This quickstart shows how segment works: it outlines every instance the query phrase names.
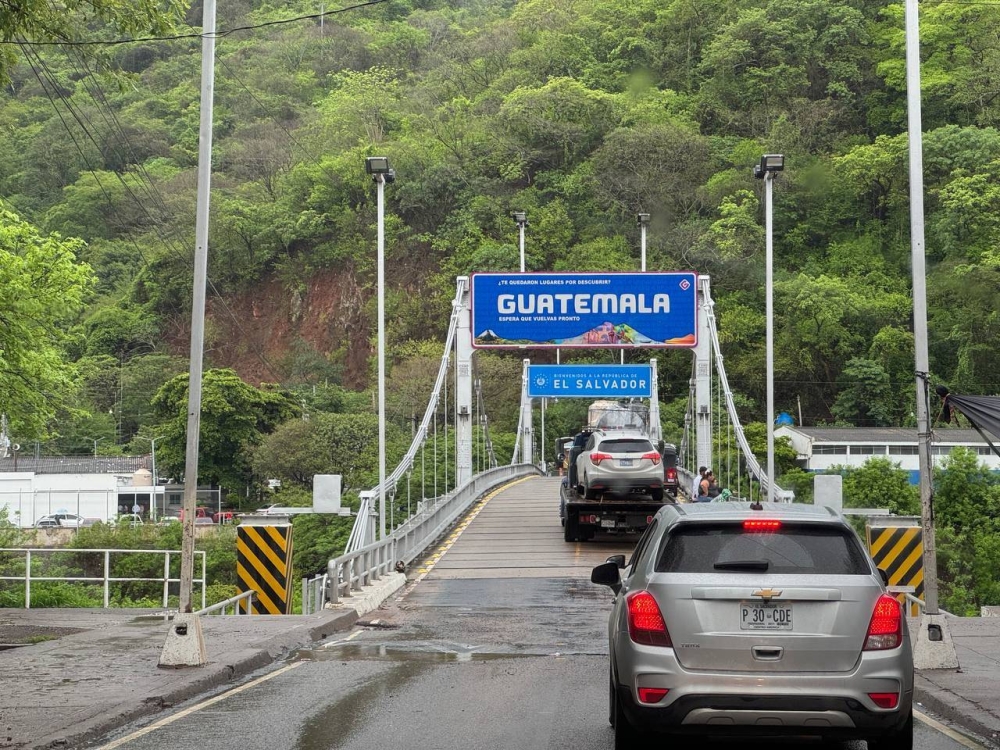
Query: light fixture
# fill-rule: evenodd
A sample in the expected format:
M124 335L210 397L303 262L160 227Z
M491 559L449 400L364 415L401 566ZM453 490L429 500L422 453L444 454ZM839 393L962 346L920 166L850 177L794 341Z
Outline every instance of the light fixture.
M512 217L518 226L523 227L528 225L528 222L526 212L522 211L512 211Z
M650 218L650 213L637 213L636 217L638 225L642 227L648 225Z
M762 156L759 164L754 166L754 176L759 179L763 179L765 174L783 171L784 167L784 158L783 154L766 154Z
M366 173L370 175L388 174L391 170L388 157L380 156L374 157L366 157L365 164Z

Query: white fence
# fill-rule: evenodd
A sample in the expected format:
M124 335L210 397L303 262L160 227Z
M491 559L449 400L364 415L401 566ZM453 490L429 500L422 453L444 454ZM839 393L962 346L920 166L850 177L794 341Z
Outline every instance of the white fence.
M169 599L169 589L171 582L179 585L180 577L171 577L171 559L180 560L181 551L177 550L91 549L52 549L0 548L0 555L23 555L24 573L20 575L0 575L0 581L23 581L26 608L31 608L32 582L48 582L59 581L101 584L103 589L103 608L110 608L110 587L111 583L134 582L162 582L162 607L167 608ZM33 575L32 570L33 560L48 555L99 557L103 573L99 576ZM163 576L153 577L116 577L111 575L111 555L163 555ZM192 579L194 583L201 585L202 609L206 603L206 552L195 551L201 562L201 577ZM7 559L5 565L18 561Z

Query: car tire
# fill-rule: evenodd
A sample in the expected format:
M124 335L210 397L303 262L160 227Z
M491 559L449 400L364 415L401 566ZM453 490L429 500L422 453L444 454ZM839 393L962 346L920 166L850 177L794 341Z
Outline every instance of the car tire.
M653 501L656 502L662 502L664 497L664 493L662 489L656 489L652 490L650 494Z
M629 721L624 712L621 703L618 698L617 686L612 682L610 687L611 713L612 724L614 731L614 750L641 750L644 740L644 734L636 729Z
M911 710L910 714L903 728L891 735L876 739L869 740L868 743L869 750L912 750L913 746L913 715Z
M597 498L597 491L590 488L588 480L585 475L584 480L584 490L583 494L585 499L592 500Z

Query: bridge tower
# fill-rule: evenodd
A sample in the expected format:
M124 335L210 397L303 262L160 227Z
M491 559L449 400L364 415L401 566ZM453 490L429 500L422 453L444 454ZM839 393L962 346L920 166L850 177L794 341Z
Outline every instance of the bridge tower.
M712 450L711 359L712 351L710 317L712 305L709 276L699 276L697 302L698 307L697 324L697 344L693 351L694 355L694 378L691 384L695 394L695 425L697 465L689 468L695 472L699 466L712 467Z
M456 352L455 424L456 436L456 487L460 487L473 477L473 418L472 399L473 389L472 358L474 351L472 344L469 277L459 277L457 281L458 292L453 303L456 307L457 323L455 340Z

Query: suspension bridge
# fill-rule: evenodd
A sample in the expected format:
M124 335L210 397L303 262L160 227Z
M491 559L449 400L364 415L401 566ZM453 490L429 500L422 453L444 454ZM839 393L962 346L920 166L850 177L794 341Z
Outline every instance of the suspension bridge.
M531 359L523 359L519 416L513 455L497 455L489 432L490 420L479 379L475 377L470 278L459 276L438 371L425 410L404 456L386 477L385 483L361 492L358 513L343 555L331 560L327 573L303 583L307 611L358 589L393 570L401 562L407 565L417 558L488 490L517 478L546 473L544 420L540 432L535 428L536 400L531 397L527 378ZM790 501L793 494L776 486L770 494L766 473L750 449L727 377L708 276L697 278L696 315L697 335L695 345L689 348L692 358L688 403L678 455L681 490L689 495L698 466L717 466L717 479L740 497ZM657 360L650 360L652 377L648 432L654 444L662 439L656 381ZM380 498L384 495L388 528L384 539L378 539Z

